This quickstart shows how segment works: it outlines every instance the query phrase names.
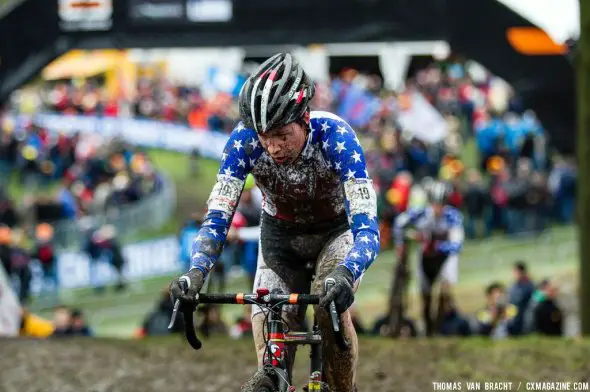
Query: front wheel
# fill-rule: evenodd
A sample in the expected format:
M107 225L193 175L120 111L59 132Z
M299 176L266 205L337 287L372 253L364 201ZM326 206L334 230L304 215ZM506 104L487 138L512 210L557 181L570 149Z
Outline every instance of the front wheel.
M244 384L242 385L241 392L279 392L275 384L275 383L269 375L263 370L259 370Z

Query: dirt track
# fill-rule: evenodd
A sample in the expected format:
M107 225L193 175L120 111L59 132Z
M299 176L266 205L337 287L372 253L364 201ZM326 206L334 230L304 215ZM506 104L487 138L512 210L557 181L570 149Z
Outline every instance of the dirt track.
M220 339L205 342L202 350L196 353L182 340L176 338L148 342L85 339L42 341L20 340L0 340L0 392L60 392L81 391L104 392L118 391L149 392L153 391L180 392L236 392L243 381L255 370L251 342ZM517 342L503 342L496 344L481 340L461 341L425 341L401 342L368 339L361 341L361 361L359 367L360 392L411 391L433 391L432 381L536 381L540 380L561 381L590 381L590 342L581 342L529 339ZM296 385L303 386L306 368L307 348L301 348L298 357Z

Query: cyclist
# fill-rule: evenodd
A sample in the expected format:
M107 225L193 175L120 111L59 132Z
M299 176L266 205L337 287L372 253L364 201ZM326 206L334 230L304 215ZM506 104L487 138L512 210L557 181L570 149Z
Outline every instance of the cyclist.
M254 289L265 287L272 291L323 294L324 281L329 277L337 282L323 297L319 307L326 309L333 300L341 317L344 334L353 347L347 352L340 352L334 341L329 313L322 311L316 312L324 337L323 352L327 382L333 389L344 392L353 390L358 347L349 309L354 299L354 293L362 275L379 253L379 234L376 217L376 195L367 171L363 151L353 129L341 118L329 112L310 111L309 104L314 94L314 85L301 66L290 54L277 54L264 62L246 82L239 95L239 109L242 122L235 127L223 151L220 169L208 202L208 213L202 228L193 246L191 268L185 275L190 281L188 293L183 295L177 279L171 283L171 293L182 301L191 301L201 288L207 275L216 262L248 174L252 173L263 195L263 210L261 220L260 248ZM263 315L259 307L252 309L253 331L259 366L262 365L264 349ZM285 317L292 328L302 325L305 308L287 307Z
M423 207L413 207L398 216L394 224L394 234L398 256L404 251L403 245L406 232L410 227L415 229L414 239L420 242L419 255L418 280L420 285L423 303L423 315L427 335L432 336L435 326L431 314L432 289L436 280L440 275L441 283L439 303L439 313L441 309L440 304L450 298L452 285L456 284L458 277L458 261L464 238L464 232L462 215L460 211L446 203L451 190L449 184L439 181L433 180L425 183L425 189L428 199L427 205ZM440 322L442 315L438 314L436 321Z

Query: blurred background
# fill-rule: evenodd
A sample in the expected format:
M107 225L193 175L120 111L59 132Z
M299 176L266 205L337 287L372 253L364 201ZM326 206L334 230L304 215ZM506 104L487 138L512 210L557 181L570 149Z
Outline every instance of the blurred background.
M424 205L423 183L432 177L452 183L451 204L463 211L467 241L460 258L460 276L453 303L447 305L439 335L453 337L454 349L436 339L444 354L465 364L426 371L441 377L550 375L551 362L518 362L518 356L554 353L555 364L569 363L567 376L588 380L590 374L575 350L561 357L555 341L517 339L511 335L547 335L571 338L580 335L576 198L578 171L576 156L573 50L580 34L578 1L418 0L263 1L251 0L0 0L0 261L0 336L23 336L53 339L74 336L90 337L94 354L122 358L106 351L111 338L140 339L183 332L181 325L166 329L173 308L167 290L169 280L187 268L190 245L200 226L225 142L238 120L237 96L249 73L274 52L288 51L295 55L317 84L312 109L331 111L346 119L358 133L377 192L382 253L365 276L354 305L356 327L366 351L385 334L395 260L391 232L392 220L410 206ZM198 313L199 331L211 337L205 344L223 366L223 352L235 344L244 362L254 365L250 336L249 308L229 306L204 309ZM256 264L257 240L244 235L229 241L211 278L210 291L250 291ZM30 347L15 340L0 342L29 369L39 366L26 352L42 348L46 360L58 354L66 367L79 352L79 343ZM238 231L259 224L261 195L253 181L248 181L232 226ZM423 335L413 259L409 304L402 336L406 348ZM391 390L395 372L361 354L361 379L375 390ZM201 377L217 389L190 386L189 390L235 390L239 385L233 377L216 379L201 369ZM491 343L500 345L498 358L475 358L460 353L483 350ZM388 344L390 358L411 362L414 355ZM87 391L101 381L66 381L50 371L48 375ZM159 363L166 355L147 345L146 362ZM8 392L13 387L34 382L14 376L3 385ZM499 311L504 328L501 334L492 320ZM138 381L128 374L113 389ZM465 370L475 363L483 369L478 374ZM173 337L173 347L185 347L180 337Z

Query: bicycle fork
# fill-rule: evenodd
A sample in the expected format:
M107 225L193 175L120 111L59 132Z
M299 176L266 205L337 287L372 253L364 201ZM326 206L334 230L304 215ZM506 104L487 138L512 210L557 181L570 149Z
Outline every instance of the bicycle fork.
M310 370L307 388L309 392L315 391L320 392L322 387L323 375L322 352L321 345L322 341L319 326L314 319L313 332L297 332L285 333L282 320L274 318L272 314L268 323L269 337L267 348L264 359L264 366L268 368L275 375L279 390L288 392L296 390L291 384L292 375L290 374L288 361L287 350L292 346L310 344Z

